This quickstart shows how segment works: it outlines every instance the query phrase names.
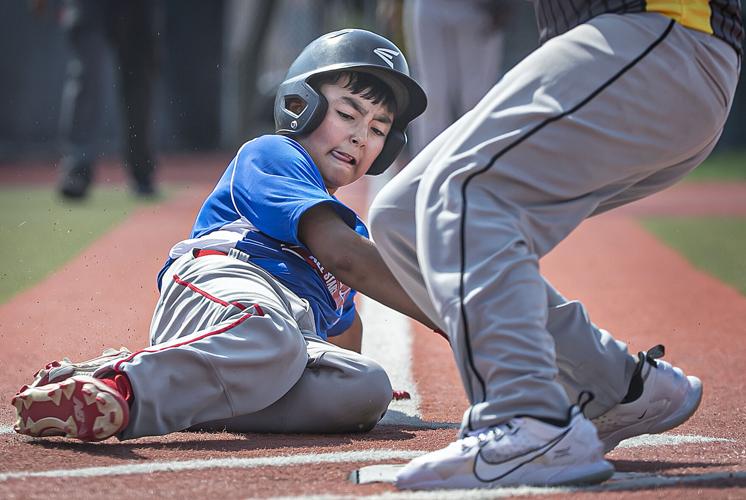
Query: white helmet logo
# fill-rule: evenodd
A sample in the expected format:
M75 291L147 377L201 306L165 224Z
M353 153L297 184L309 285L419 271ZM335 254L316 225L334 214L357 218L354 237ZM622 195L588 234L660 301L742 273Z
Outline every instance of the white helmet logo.
M383 48L377 48L372 51L383 60L393 69L394 65L393 64L393 58L400 55L400 52L391 49Z

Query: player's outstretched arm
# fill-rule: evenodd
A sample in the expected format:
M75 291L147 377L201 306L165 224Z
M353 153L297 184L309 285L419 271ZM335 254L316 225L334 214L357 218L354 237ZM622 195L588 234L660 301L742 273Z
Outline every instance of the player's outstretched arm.
M433 329L437 328L421 311L401 286L384 262L373 242L361 236L349 227L329 205L321 204L310 209L301 217L298 237L311 251L316 258L342 282L375 300L412 318Z

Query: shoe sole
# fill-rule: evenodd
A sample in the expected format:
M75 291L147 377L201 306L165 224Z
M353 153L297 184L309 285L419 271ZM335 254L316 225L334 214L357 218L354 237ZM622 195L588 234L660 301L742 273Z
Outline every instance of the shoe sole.
M615 432L601 438L604 446L604 454L609 452L618 446L621 441L633 437L645 434L657 434L665 432L679 426L688 420L696 411L700 405L703 393L703 387L700 379L693 376L687 376L691 390L688 393L682 405L674 412L663 420L658 421L654 419L643 421L638 424L632 425L622 428Z
M122 397L99 380L85 376L75 376L59 382L37 387L27 387L12 399L12 404L16 408L17 418L14 428L16 432L35 437L63 436L88 441L99 441L109 438L126 427L129 417L129 407Z
M605 460L601 460L589 464L547 467L543 465L528 466L521 469L519 474L512 474L494 482L480 481L474 474L453 477L440 481L425 481L406 484L401 481L396 481L396 486L401 489L414 490L457 489L490 488L525 486L545 487L552 486L582 486L599 484L611 478L615 472L613 466Z
M551 478L545 485L548 486L578 486L599 484L611 478L614 473L614 466L605 460L600 461L580 467L569 468L562 470Z

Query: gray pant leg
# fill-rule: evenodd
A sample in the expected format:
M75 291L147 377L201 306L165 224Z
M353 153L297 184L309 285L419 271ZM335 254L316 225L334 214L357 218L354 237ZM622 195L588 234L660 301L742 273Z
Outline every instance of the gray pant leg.
M156 44L157 36L155 22L157 4L147 0L129 0L125 2L115 2L110 5L109 36L113 47L118 57L118 66L121 108L124 120L123 131L123 159L135 186L145 187L151 186L155 165L155 158L152 133L152 96L156 73Z
M675 26L666 41L647 53L668 26L668 19L655 15L603 16L545 44L502 80L469 117L470 124L447 139L435 162L425 171L416 195L417 258L435 309L446 322L472 407L465 424L473 429L520 414L563 418L568 401L557 379L555 344L548 331L547 289L538 272L538 260L596 209L659 172L705 150L720 132L729 104L713 89L712 74L724 77L717 82L731 97L736 79L736 57L730 48L715 39ZM702 56L703 44L713 48L722 58ZM630 358L619 356L625 366ZM689 126L696 117L698 127Z
M567 300L547 282L547 290L549 301L547 328L555 340L559 379L572 401L577 400L580 391L592 389L586 381L593 381L595 399L587 405L585 412L589 418L594 418L608 411L626 395L630 378L634 370L636 358L629 355L626 344L614 339L607 330L600 329L590 321L588 314L580 302ZM591 215L596 215L643 198L673 185L699 165L708 157L720 137L719 133L701 151L677 164L654 173L638 182L617 195L602 202Z
M428 107L421 117L411 124L410 143L409 147L412 154L417 154L438 135L474 106L500 77L503 55L503 31L495 26L480 1L460 0L458 9L452 9L452 0L408 0L404 5L403 28L407 44L413 49L410 57L413 72L428 96Z
M592 416L603 413L621 400L625 394L634 366L634 359L628 355L625 344L614 339L607 331L597 328L590 320L583 305L577 301L568 301L550 283L545 280L548 310L546 328L555 340L560 381L564 387L571 401L575 401L581 391L595 389L595 399L585 410ZM469 118L465 118L435 140L423 151L381 191L372 204L369 215L372 235L384 259L417 305L435 322L445 328L432 303L416 254L415 197L423 173L449 137L456 134L455 130L469 122Z
M587 407L586 412L593 417L604 412L620 401L625 395L634 366L635 359L629 355L625 344L614 339L607 331L597 328L590 320L581 302L567 300L545 279L548 310L546 328L555 340L560 381L571 400L576 401L580 391L595 389L595 400ZM371 207L369 216L372 235L387 265L394 270L398 280L421 309L429 315L434 322L442 324L432 303L417 260L414 205L417 188L423 172L431 162L449 136L454 133L453 129L435 140L404 169L376 198Z
M546 328L554 339L559 379L572 402L577 400L580 392L587 390L594 392L595 399L586 407L586 413L591 419L604 413L619 402L626 394L636 358L629 354L626 344L613 338L610 333L592 323L582 302L567 299L545 279L548 307ZM377 197L370 210L370 225L373 237L388 266L394 270L399 281L422 310L435 322L445 328L434 309L421 273L416 254L414 201L422 174L453 131L448 132L434 141L420 154ZM616 196L601 203L593 215L636 200L670 186L702 162L709 154L716 141L692 158L654 174Z
M587 311L579 301L566 299L547 282L547 290L549 301L547 328L555 340L559 379L572 401L576 401L581 391L593 389L595 399L586 406L585 413L589 418L594 418L608 411L626 395L630 378L636 365L636 358L629 355L626 344L614 339L607 330L600 329L590 321ZM598 215L614 208L640 199L671 186L704 161L716 144L719 135L700 152L678 164L657 172L633 185L618 195L602 202L591 215ZM593 381L593 385L588 385L587 381Z
M65 7L71 11L70 20L63 26L71 49L71 58L67 64L65 82L63 88L60 115L60 132L63 155L61 163L61 177L79 177L82 182L89 183L93 175L93 165L96 160L96 152L94 147L95 133L100 123L103 82L103 67L107 57L107 49L104 31L104 4L91 0L68 0Z
M636 201L667 188L676 183L702 163L711 153L720 137L718 133L701 151L677 164L654 173L636 183L617 195L601 202L591 216L598 215L620 206Z
M636 365L636 358L629 354L626 344L613 338L607 331L599 328L592 323L583 304L576 300L568 300L545 280L548 301L547 328L555 342L556 360L559 373L558 379L567 393L571 402L577 401L581 391L592 391L595 399L586 406L585 413L590 419L604 413L619 402L626 395L631 377Z
M417 260L415 225L415 196L423 173L448 138L451 128L448 132L444 132L431 143L419 154L378 193L369 209L369 225L372 237L384 260L408 294L417 305L432 321L444 330L445 326L433 305L422 274L422 270Z
M636 358L629 354L626 344L613 338L609 332L593 324L583 304L576 300L568 300L545 279L548 307L546 328L554 339L559 380L572 402L577 400L580 392L587 390L594 392L595 399L586 407L586 415L593 418L606 412L626 395L630 378L634 370ZM370 211L370 223L375 241L389 267L395 270L397 278L422 310L427 312L434 322L440 322L428 294L417 260L415 240L415 227L414 200L423 169L430 164L447 137L445 135L432 143L399 174L389 187L377 197ZM605 201L595 210L594 215L636 200L661 190L673 184L702 162L709 154L716 141L692 158L654 174L616 196Z
M276 402L294 386L305 370L308 354L295 309L281 288L265 279L266 273L252 265L233 258L218 256L195 258L188 254L175 261L166 276L151 328L151 347L141 350L116 368L128 375L135 396L130 415L130 423L120 437L124 439L163 434L183 430L201 422L223 419L256 412ZM306 327L313 324L311 319L305 321Z
M444 60L451 60L453 47L447 43L448 37L444 35L444 26L441 15L437 9L433 9L423 0L409 0L404 4L403 27L408 46L412 48L412 53L408 54L414 76L418 79L428 97L428 107L420 118L412 122L408 147L412 155L419 153L431 140L452 123L456 118L451 108L450 81L454 78Z
M234 432L317 433L341 433L364 432L372 429L383 416L391 400L392 388L387 375L381 366L372 360L354 352L339 348L313 335L306 335L309 363L300 379L290 391L272 405L258 412L196 426L197 430L226 430Z
M468 19L464 22L458 22L454 27L454 42L457 47L457 59L450 62L458 64L457 70L450 69L451 73L455 73L456 78L454 82L455 86L452 90L457 96L456 115L454 121L473 108L485 95L499 79L503 71L504 41L504 33L502 27L496 26L490 16L486 15L484 7L480 7L481 0L477 0L468 8L469 14ZM447 69L451 65L448 61L442 59L438 62Z

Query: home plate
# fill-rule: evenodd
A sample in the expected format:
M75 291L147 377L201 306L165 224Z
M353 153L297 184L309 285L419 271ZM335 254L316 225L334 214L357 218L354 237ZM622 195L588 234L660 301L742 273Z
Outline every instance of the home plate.
M349 479L356 484L364 484L380 482L391 483L395 482L396 474L407 464L381 464L377 465L366 466L356 470L351 473Z

